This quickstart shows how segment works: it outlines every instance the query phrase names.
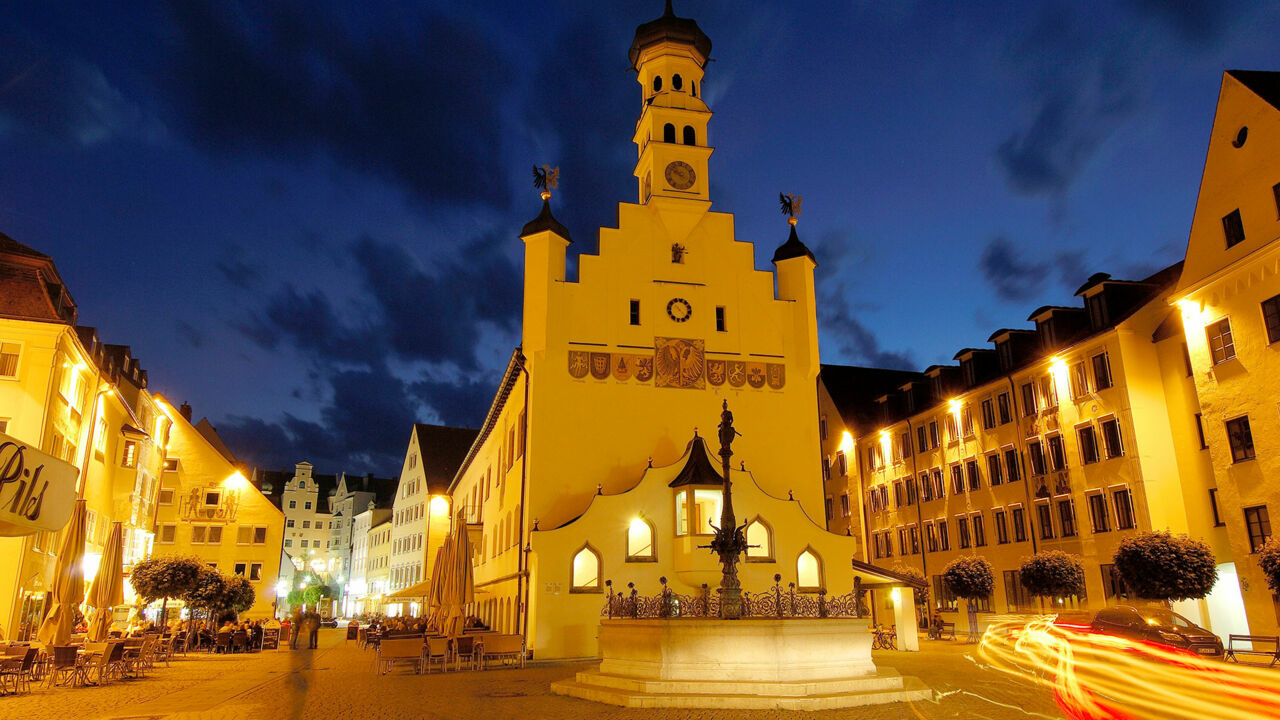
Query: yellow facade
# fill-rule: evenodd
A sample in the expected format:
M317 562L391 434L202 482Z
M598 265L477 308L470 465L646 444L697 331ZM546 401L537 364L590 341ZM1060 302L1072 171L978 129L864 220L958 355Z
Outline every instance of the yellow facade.
M1280 164L1280 98L1275 91L1277 73L1230 71L1224 74L1181 280L1169 300L1181 311L1215 484L1219 514L1234 562L1226 582L1239 582L1250 632L1275 635L1280 627L1280 603L1264 581L1254 554L1280 507L1280 427L1275 398L1280 376L1280 315Z
M778 558L743 571L748 591L769 588L774 572L793 577L801 548L818 548L832 592L849 592L856 541L821 528L816 384L818 359L813 257L794 234L776 253L774 272L756 270L753 245L735 240L733 215L710 210L708 124L711 114L700 93L710 44L691 21L665 17L639 29L631 53L643 100L636 131L638 203L619 203L617 228L600 228L599 254L579 256L577 279L565 276L568 231L553 218L548 202L520 234L525 247L523 333L475 444L450 488L455 510L468 522L477 546L475 577L480 617L502 631L523 632L538 658L595 655L595 627L604 596L574 590L574 564L587 561L579 552L589 543L600 576L653 593L664 574L678 593L697 593L703 582L717 583L714 558L706 548L708 527L679 534L677 518L689 496L653 482L656 469L677 466L697 428L712 437L726 399L742 435L734 446L734 468L742 473L743 510L764 516L774 532ZM628 562L627 530L638 518L652 521L654 561ZM709 484L685 513L705 512L696 508L720 491ZM675 33L658 26L680 25Z
M156 518L155 556L194 555L225 573L243 574L251 583L256 594L255 603L243 615L247 618L273 617L277 594L285 516L245 476L234 460L220 450L221 443L205 420L198 426L162 398L156 398L164 414L172 424L168 438L168 451Z
M146 387L148 378L126 346L102 344L93 328L75 326L76 309L50 258L0 234L0 264L5 269L0 284L0 431L73 464L79 471L77 484L87 502L87 534L84 565L86 584L94 578L112 522L122 522L124 572L149 553L167 427ZM42 531L29 536L0 538L0 630L8 637L27 637L39 621L44 595L50 588L60 534ZM126 602L132 601L132 593L126 589Z
M393 529L389 515L371 524L366 533L366 559L364 580L366 589L359 599L364 612L372 614L382 612L385 597L389 591L389 572L391 540Z

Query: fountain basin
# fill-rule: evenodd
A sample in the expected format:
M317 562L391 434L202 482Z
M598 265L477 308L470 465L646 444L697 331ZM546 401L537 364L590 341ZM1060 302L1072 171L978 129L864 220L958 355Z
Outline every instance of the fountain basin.
M679 618L675 619L603 619L599 629L600 667L552 684L553 693L631 707L692 707L821 709L926 699L933 693L916 678L905 678L890 669L878 669L871 657L872 632L867 619L780 619L750 618L738 620Z

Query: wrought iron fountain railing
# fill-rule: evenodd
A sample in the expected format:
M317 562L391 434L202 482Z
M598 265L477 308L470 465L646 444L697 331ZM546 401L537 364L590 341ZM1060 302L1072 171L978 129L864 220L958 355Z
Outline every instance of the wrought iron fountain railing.
M795 583L790 583L784 588L781 583L781 575L774 574L775 584L771 589L757 593L742 591L742 617L771 618L861 618L869 615L866 592L855 579L854 591L838 596L828 596L824 588L814 593L797 592ZM720 599L718 591L712 591L705 582L698 593L691 595L674 592L668 587L666 577L661 577L661 592L654 595L641 595L632 582L627 584L628 592L614 592L611 579L606 581L606 598L600 616L625 619L678 618L720 618Z

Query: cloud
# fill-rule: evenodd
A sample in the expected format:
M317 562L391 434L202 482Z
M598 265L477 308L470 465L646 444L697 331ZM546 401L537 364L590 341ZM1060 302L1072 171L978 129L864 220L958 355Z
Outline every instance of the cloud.
M1086 255L1083 251L1070 249L1057 251L1050 260L1036 261L1025 259L1012 242L1005 236L995 236L984 248L979 258L978 268L987 284L994 288L998 297L1007 301L1026 301L1040 296L1051 278L1056 276L1062 287L1072 291L1086 281L1088 276Z
M1004 63L1016 73L1014 79L1026 99L1019 125L993 150L996 162L1010 188L1022 194L1061 197L1113 132L1142 107L1145 71L1141 57L1134 48L1133 28L1114 20L1106 25L1090 21L1072 5L1047 3L1038 12L1036 20L1011 38Z
M217 260L215 266L218 271L233 287L244 290L249 290L257 287L262 278L261 272L255 267L241 260L239 256L243 254L243 249L233 245L227 249L227 255Z
M1188 45L1198 47L1210 47L1216 45L1226 33L1228 27L1241 8L1239 3L1223 0L1180 0L1174 3L1167 0L1128 0L1127 4L1144 17L1173 31L1179 40Z
M818 314L821 336L828 349L834 344L845 361L889 369L915 369L915 362L906 350L884 350L875 334L859 320L857 311L860 306L855 306L846 295L848 285L839 281L841 277L853 276L852 266L866 266L869 243L855 243L848 229L827 231L814 240L811 248L821 261L817 271Z
M204 334L192 325L184 320L177 320L175 327L176 334L181 338L189 345L194 348L201 348L204 343Z
M0 27L0 97L0 135L10 129L48 140L85 147L94 146L119 136L148 131L149 124L140 108L131 102L111 83L98 66L39 42L24 32Z
M419 202L456 201L504 206L508 195L500 155L502 140L500 107L515 71L480 29L437 14L380 24L375 32L360 33L355 22L329 14L316 3L195 3L173 0L167 4L173 27L165 65L157 79L182 126L196 142L210 152L302 159L322 153L348 168L398 186Z

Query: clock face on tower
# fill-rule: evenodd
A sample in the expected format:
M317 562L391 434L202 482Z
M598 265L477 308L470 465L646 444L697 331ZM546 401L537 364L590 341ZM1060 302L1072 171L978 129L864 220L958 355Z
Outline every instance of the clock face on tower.
M682 161L675 161L668 164L665 169L665 178L667 182L672 188L680 190L686 190L694 184L696 180L696 174L693 168L688 164Z

